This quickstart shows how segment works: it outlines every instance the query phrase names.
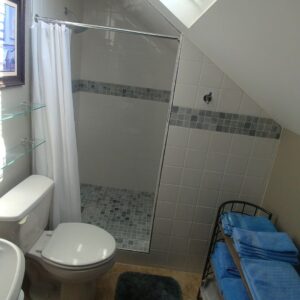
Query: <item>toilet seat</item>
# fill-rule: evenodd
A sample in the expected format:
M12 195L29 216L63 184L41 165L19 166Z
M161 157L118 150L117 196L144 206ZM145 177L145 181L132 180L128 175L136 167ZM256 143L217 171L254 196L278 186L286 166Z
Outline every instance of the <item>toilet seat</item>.
M78 271L88 269L96 268L109 262L115 257L116 245L114 238L106 231L96 226L82 223L62 223L52 232L45 232L35 244L33 248L29 251L29 255L38 256L45 263L61 269Z
M77 272L75 271L89 270L100 267L101 266L109 263L114 260L114 255L108 259L95 264L82 266L78 267L74 266L70 266L56 263L51 261L44 258L42 258L43 262L43 265L47 264L47 265L58 268L64 270L68 271L72 271Z

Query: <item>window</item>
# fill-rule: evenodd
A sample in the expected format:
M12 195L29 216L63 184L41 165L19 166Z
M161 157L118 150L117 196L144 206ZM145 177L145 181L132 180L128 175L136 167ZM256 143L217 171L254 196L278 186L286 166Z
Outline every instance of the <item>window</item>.
M188 28L190 28L201 16L213 3L217 1L218 0L160 0L161 3L168 8L169 11L182 23Z

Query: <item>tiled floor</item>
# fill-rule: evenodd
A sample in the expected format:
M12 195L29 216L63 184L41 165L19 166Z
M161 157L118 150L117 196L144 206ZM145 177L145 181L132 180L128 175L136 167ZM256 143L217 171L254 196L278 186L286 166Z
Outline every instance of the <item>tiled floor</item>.
M115 291L119 275L125 272L137 272L150 274L164 276L168 276L174 278L179 284L181 288L182 292L183 300L196 300L199 286L201 278L201 275L196 273L190 273L172 270L169 269L141 266L116 263L112 269L101 277L99 279L97 283L97 295L95 300L113 300L115 295ZM23 286L23 291L24 289L26 295L24 300L33 300L29 295L29 286L27 281L27 285ZM47 299L58 300L57 293L53 293L54 297L48 297L43 291L43 296L37 299L43 300Z
M200 282L201 276L200 274L192 273L181 272L167 269L159 268L147 267L143 266L131 265L116 263L113 269L99 279L97 287L97 300L113 300L117 281L118 278L121 273L129 271L132 272L138 272L173 277L178 282L181 287L183 296L183 300L196 300L197 296L198 289Z
M151 226L154 200L154 193L132 191L124 189L118 189L110 187L104 187L85 184L81 184L82 218L83 222L96 225L106 230L114 236L117 242L117 247L120 249L146 252L149 250L151 230Z

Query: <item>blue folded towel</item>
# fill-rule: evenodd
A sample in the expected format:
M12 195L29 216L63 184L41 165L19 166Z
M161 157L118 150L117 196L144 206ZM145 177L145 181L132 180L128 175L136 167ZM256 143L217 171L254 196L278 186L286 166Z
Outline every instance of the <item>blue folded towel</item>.
M248 295L245 287L241 279L242 278L223 278L221 281L221 288L224 300L249 300L249 296Z
M252 258L268 260L275 260L284 262L289 263L294 265L298 265L299 264L299 260L297 256L285 256L281 254L276 254L260 251L250 250L246 250L239 244L235 242L234 243L235 249L236 249L238 253L241 258Z
M233 228L237 228L246 229L254 231L272 232L276 232L277 231L275 227L270 220L264 217L260 216L250 216L232 212L226 212L221 215L221 220L222 226L226 235L231 236Z
M291 263L297 265L299 262L298 256L300 252L298 250L290 238L286 233L278 232L257 232L236 228L234 228L233 231L232 236L234 243L234 245L240 257L257 258L265 259L270 260L277 260Z
M211 257L212 264L218 280L220 281L222 278L229 277L240 277L239 271L238 270L233 260L225 243L223 242L217 242L213 253Z
M289 255L300 255L298 250L291 239L287 233L281 232L256 232L248 230L238 228L234 228L232 236L233 239L238 241L241 245L260 250L268 251L276 253L283 253Z
M291 264L277 261L271 261L256 259L245 259L241 259L241 266L250 289L254 300L300 300L300 277Z
M280 261L288 263L295 265L295 266L299 264L299 259L296 257L291 258L287 257L277 256L272 256L267 254L263 254L250 252L246 252L242 250L237 250L239 253L240 258L254 258L258 259L271 260Z

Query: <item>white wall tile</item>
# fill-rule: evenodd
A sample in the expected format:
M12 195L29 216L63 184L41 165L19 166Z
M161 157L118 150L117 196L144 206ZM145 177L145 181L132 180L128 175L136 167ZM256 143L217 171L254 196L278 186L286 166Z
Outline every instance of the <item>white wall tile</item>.
M226 169L226 173L231 174L236 174L241 175L245 174L247 168L248 162L248 157L242 156L230 156L228 161Z
M193 223L191 227L190 238L192 239L207 240L209 239L212 228L212 225L206 224L197 223Z
M172 230L172 220L168 219L164 219L156 217L155 218L154 223L153 234L159 234L170 235Z
M166 148L164 160L165 164L172 166L182 167L184 165L185 153L185 148L181 147L175 147L167 146Z
M199 193L199 196L197 204L200 206L209 207L215 208L217 204L219 196L219 191L217 190L215 190L201 189Z
M216 210L212 208L202 207L197 207L195 210L194 219L193 219L195 223L212 224L214 221L216 213Z
M187 238L183 238L172 236L170 239L169 252L171 253L182 254L186 254L188 250L188 240Z
M179 185L181 180L182 168L169 166L164 166L162 172L161 178L161 182L167 184Z
M232 134L227 133L213 132L211 138L209 149L210 152L217 152L226 154L229 152L232 140Z
M248 156L251 154L255 138L253 137L241 135L233 135L232 142L231 150L231 154L246 156Z
M194 213L194 206L181 204L178 204L177 206L175 218L177 220L188 221L192 221Z
M219 190L221 186L223 177L223 174L219 173L210 172L206 171L203 175L201 186L202 189L208 189Z
M211 133L210 131L195 129L191 129L190 131L190 135L188 145L189 148L197 149L203 151L207 151L209 145Z
M178 106L180 106L194 108L196 101L198 89L198 87L197 85L183 84L178 83L176 87L174 98L174 102L173 105Z
M204 255L207 249L207 241L199 240L192 240L194 239L190 240L189 250L189 254L196 254L200 255L200 252L203 256Z
M199 85L205 87L217 88L217 89L221 88L221 86L224 74L223 73L216 65L206 59L204 63L200 79Z
M158 197L158 201L176 202L177 202L179 191L179 186L169 185L161 184L159 190Z
M164 218L171 219L173 218L176 210L176 204L173 202L158 202L156 208L156 217L160 218Z
M227 155L220 153L216 153L212 152L207 155L207 161L206 159L205 169L209 171L222 172L224 172L226 165L227 159Z
M244 177L239 175L233 175L225 174L223 180L222 186L222 190L225 191L233 193L238 193L240 192Z
M188 128L179 127L175 126L169 126L169 129L167 143L168 146L184 147L187 145L189 137L190 131L190 129Z
M200 75L201 74L202 62L200 61L191 61L183 59L180 62L179 66L178 79L178 83L184 84L188 84L197 85L199 81Z
M206 155L207 154L206 151L199 150L193 149L187 149L186 154L184 166L187 168L199 169L203 169L204 165L205 165Z
M241 91L240 87L232 80L226 75L224 75L224 76L221 88L224 89L228 89L232 90Z
M162 251L168 251L170 242L170 237L169 235L157 234L153 234L151 242L151 250Z
M183 204L194 205L197 203L198 193L199 192L197 188L185 187L184 186L180 188L179 198L178 203Z
M239 111L242 99L242 95L243 95L241 91L231 90L227 89L223 89L220 94L220 97L217 109L218 111L230 113L236 113Z
M190 222L179 221L175 220L173 223L172 236L178 237L182 237L187 238L191 235L190 234L192 223Z
M202 174L202 170L192 169L184 168L182 178L181 183L183 186L192 187L199 187L201 183Z
M204 54L200 51L198 47L196 46L191 42L190 42L188 38L184 37L183 39L182 52L181 57L184 59L188 60L203 61L204 57Z
M81 182L96 185L147 191L154 191L156 184L162 150L162 143L164 136L164 132L165 122L162 114L164 109L156 103L149 105L148 101L142 101L135 99L131 99L127 102L120 97L108 96L91 93L80 93L78 140L78 153ZM153 115L157 116L156 122L153 122ZM126 114L124 114L124 104L126 107ZM147 112L145 115L145 104L147 107ZM139 130L133 130L129 128L134 128ZM138 119L137 116L144 116ZM129 127L125 125L129 122Z

